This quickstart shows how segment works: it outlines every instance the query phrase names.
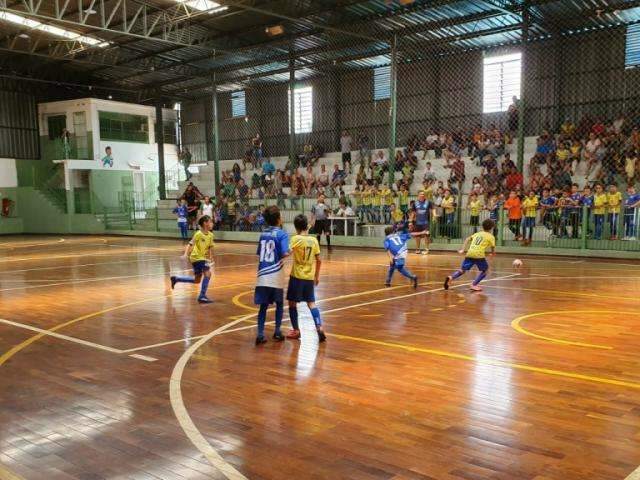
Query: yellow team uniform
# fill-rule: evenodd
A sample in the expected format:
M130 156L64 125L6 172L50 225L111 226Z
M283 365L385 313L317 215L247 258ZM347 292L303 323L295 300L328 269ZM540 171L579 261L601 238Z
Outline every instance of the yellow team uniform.
M392 213L392 219L394 223L398 223L402 221L404 219L404 215L402 211L399 209L395 209Z
M368 189L365 189L365 191L361 192L361 201L363 206L371 206L372 204L372 191Z
M382 199L380 193L378 192L372 192L371 195L371 205L374 207L379 207L381 204Z
M455 200L453 196L449 196L448 198L443 198L442 201L441 206L446 214L450 214L455 212L455 208L454 206Z
M486 256L486 251L488 248L495 247L495 237L490 233L485 231L481 231L476 233L471 236L471 240L469 248L466 254L466 258L477 259L484 259Z
M607 193L603 193L599 194L597 192L594 196L594 201L593 205L594 207L593 211L594 215L604 215L606 212L606 207L608 203Z
M194 235L190 243L193 246L189 258L191 263L208 260L208 255L211 248L213 248L214 242L214 236L211 231L206 234L199 230Z
M556 155L559 161L565 161L568 159L571 152L567 149L565 148L561 148L556 151Z
M427 201L428 199L429 201L433 200L433 189L430 185L429 187L427 187L423 190Z
M400 206L407 206L409 203L409 192L400 190L398 193L399 203Z
M379 194L381 202L382 205L386 206L390 206L393 202L393 195L392 191L388 188L383 188L385 189L380 190Z
M529 197L525 197L522 203L522 208L526 217L531 218L535 218L536 216L537 208L539 204L538 196L534 196L533 198Z
M478 217L483 207L482 201L478 199L474 201L470 201L468 205L470 211L470 215L474 217Z
M607 195L608 213L614 214L616 213L620 213L620 207L622 200L622 195L619 191L614 193L608 193Z
M316 268L316 255L320 255L320 247L316 238L306 235L294 235L290 240L290 247L293 257L293 261L291 273L292 277L304 280L314 280Z

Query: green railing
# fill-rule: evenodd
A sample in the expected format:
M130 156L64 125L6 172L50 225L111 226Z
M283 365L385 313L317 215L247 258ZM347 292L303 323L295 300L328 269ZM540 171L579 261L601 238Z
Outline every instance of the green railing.
M31 186L42 193L50 202L65 213L67 212L67 201L65 185L64 169L62 165L48 164L44 167L40 168L31 167Z

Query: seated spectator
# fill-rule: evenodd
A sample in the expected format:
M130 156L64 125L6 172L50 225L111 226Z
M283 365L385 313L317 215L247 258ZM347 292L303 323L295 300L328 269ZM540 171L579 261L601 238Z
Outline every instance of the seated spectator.
M316 184L316 178L314 173L313 172L313 167L309 164L306 169L305 178L305 193L307 196L311 196L311 191L315 188Z
M505 166L509 168L509 169L516 168L516 165L512 160L510 156L510 153L506 153L504 156L504 158L502 164L502 168L506 167Z
M238 196L241 202L245 202L249 200L250 190L243 179L238 180L237 189Z
M445 165L445 168L451 168L450 183L457 183L461 187L465 180L465 166L464 162L459 154L455 159L454 163L450 165Z
M574 123L568 118L566 118L564 122L562 124L560 128L560 132L563 140L567 140L572 138L576 131L576 127Z
M326 167L323 163L320 168L320 172L317 177L316 180L317 185L320 187L326 188L330 183L329 176L327 172L326 171ZM362 165L361 168L362 170Z
M282 187L285 188L290 188L291 186L291 173L289 170L285 170L285 171L282 176Z
M587 162L587 167L586 176L587 180L591 172L598 161L598 152L601 157L602 153L602 141L595 133L591 132L589 135L589 139L585 146L584 153L584 157Z
M239 164L235 162L232 168L233 181L236 183L241 179L241 168Z
M339 166L336 163L334 166L334 170L331 181L330 187L335 195L336 188L345 184L346 174L344 170L340 170Z
M508 174L505 179L505 187L507 191L511 191L515 190L519 186L521 189L523 185L523 175L514 168L512 168Z
M276 170L275 165L273 165L270 158L267 158L263 164L262 169L263 177L267 176L268 175L274 175Z
M388 159L386 155L384 150L378 150L375 157L372 161L372 165L375 166L380 167L385 171L387 170L388 166Z
M434 181L436 180L436 176L432 166L431 162L427 162L426 164L425 173L422 181L426 181L430 180Z
M261 179L257 172L253 172L255 173L252 176L251 185L251 189L253 190L257 190L261 185Z
M352 208L348 205L346 203L344 200L340 200L339 205L339 207L335 214L336 216L341 217L351 217L355 216L355 213Z
M358 146L361 165L368 167L371 161L371 151L369 145L369 140L368 135L364 134L359 136L358 141Z

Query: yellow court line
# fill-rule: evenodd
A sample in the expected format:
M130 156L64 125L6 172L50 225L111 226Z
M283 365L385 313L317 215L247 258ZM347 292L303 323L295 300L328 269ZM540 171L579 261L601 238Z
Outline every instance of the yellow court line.
M448 358L474 362L476 363L511 368L526 371L580 380L584 380L592 382L640 389L640 383L631 382L582 374L577 373L537 367L494 359L467 355L415 346L396 343L373 340L365 338L338 334L334 333L326 333L327 336L334 337L340 339L382 346L412 352L423 353Z
M3 248L11 249L20 248L25 248L37 246L44 246L60 244L65 242L65 238L60 238L59 240L39 243L27 244L19 242L10 242L0 243L0 249Z
M562 314L590 314L595 313L636 315L640 315L640 312L601 310L565 310L561 311L546 311L534 313L518 317L511 322L511 326L520 333L549 342L558 344L578 346L601 349L612 350L614 347L609 346L570 341L544 336L528 331L521 326L521 322L527 319L540 316Z
M73 319L55 326L41 333L35 335L16 345L0 356L0 367L4 364L16 354L30 345L48 335L48 333L52 333L71 325L87 319L95 317L114 311L152 301L159 300L166 298L188 296L189 292L176 295L173 294L158 296L119 305L87 314ZM246 282L226 285L210 288L213 289L217 288L219 289L242 285L246 285ZM129 351L123 351L124 354Z
M509 287L490 285L483 283L483 287L488 288L521 291L537 292L542 293L565 296L571 295L598 298L603 298L623 300L640 301L640 297L627 297L611 295L594 294L571 291L564 291L541 289L511 287ZM592 278L598 278L597 276Z

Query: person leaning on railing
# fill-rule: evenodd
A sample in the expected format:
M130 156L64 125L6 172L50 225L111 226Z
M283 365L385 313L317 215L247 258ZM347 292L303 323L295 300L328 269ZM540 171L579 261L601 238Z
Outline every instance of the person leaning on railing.
M636 193L636 188L632 185L627 186L627 196L624 202L624 216L623 220L624 226L624 235L623 240L634 240L637 235L636 227L635 223L637 214L640 207L640 194Z

